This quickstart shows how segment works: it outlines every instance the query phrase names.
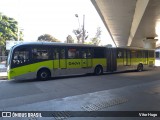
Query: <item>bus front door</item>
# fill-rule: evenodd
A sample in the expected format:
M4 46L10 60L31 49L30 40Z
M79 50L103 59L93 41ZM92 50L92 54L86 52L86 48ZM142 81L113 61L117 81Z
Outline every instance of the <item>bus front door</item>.
M124 53L124 65L129 66L131 65L131 52L129 50L125 50Z

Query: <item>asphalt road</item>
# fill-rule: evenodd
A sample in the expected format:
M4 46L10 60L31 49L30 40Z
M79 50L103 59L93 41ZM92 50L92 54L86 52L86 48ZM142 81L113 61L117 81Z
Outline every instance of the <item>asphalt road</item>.
M127 86L129 87L130 86L147 83L160 80L160 70L159 68L155 68L154 70L145 71L141 72L137 72L133 71L129 72L109 74L109 73L99 76L87 75L83 75L64 77L55 78L51 80L45 81L30 80L16 81L0 81L0 110L2 110L6 108L29 104L40 102L61 98L78 95L100 91L107 90L111 90Z

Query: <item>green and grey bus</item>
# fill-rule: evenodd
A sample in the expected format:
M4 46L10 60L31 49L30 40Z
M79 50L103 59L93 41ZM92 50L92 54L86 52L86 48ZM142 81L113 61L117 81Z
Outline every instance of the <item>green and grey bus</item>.
M40 80L45 80L51 77L62 76L77 74L93 73L99 75L105 72L111 72L129 70L134 70L141 71L145 69L152 68L155 63L155 57L154 50L150 50L138 48L131 48L127 47L123 48L108 48L99 46L80 44L70 44L60 43L40 42L31 43L24 43L16 45L12 47L8 56L7 68L8 80L13 79L17 80L22 79L34 79L36 78Z

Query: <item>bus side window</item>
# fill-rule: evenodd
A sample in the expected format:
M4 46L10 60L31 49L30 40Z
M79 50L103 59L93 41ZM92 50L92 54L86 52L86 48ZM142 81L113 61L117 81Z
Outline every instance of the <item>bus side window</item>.
M142 58L142 51L139 50L137 53L137 58Z
M117 58L123 58L123 51L122 50L118 50L117 53Z
M74 48L69 48L68 51L68 58L74 59L75 58L79 58L80 55L79 50L78 50Z
M59 59L59 53L58 49L54 49L53 54L53 59Z
M65 59L65 49L61 49L60 52L60 57L61 59Z
M92 50L88 50L87 53L87 58L92 58Z
M149 55L149 58L154 58L155 56L155 55L154 51L150 51L147 53L149 53L148 57Z
M137 51L133 50L131 52L131 58L136 58L136 52Z
M122 56L122 52L120 50L118 53L118 58L121 58Z
M87 58L87 55L85 51L82 51L82 58Z
M89 49L85 49L81 51L82 57L83 58L92 58L92 51Z
M104 58L105 56L105 49L103 48L94 48L94 58Z
M46 49L41 49L36 48L32 49L32 57L34 60L38 60L36 59L40 60L45 59L49 59L49 51Z

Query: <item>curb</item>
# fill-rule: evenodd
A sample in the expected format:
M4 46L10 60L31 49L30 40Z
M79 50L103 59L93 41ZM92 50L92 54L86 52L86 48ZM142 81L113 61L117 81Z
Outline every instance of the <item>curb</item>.
M0 80L7 80L9 78L5 77L0 76Z
M0 72L0 80L7 80L8 78L7 73L5 72Z

